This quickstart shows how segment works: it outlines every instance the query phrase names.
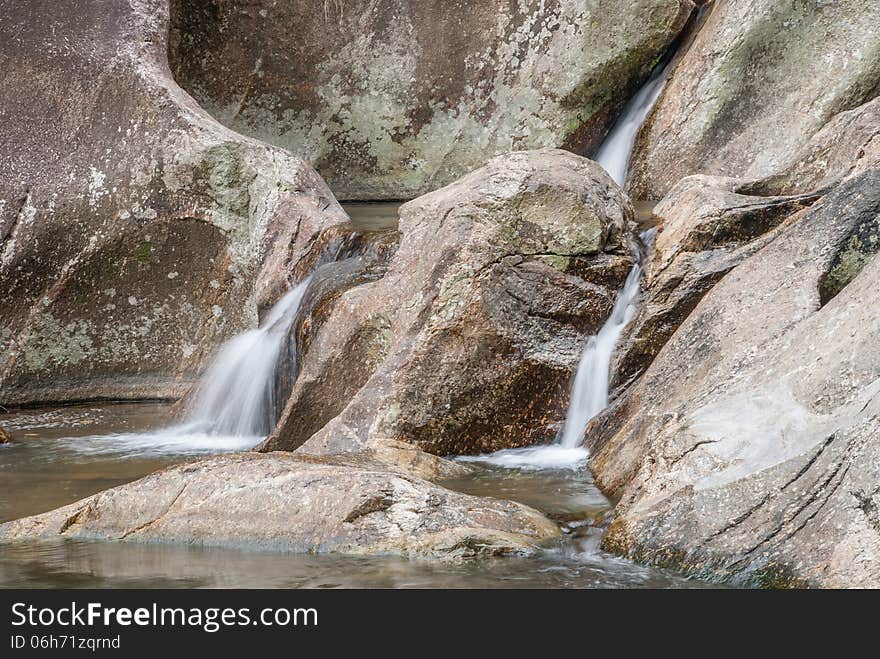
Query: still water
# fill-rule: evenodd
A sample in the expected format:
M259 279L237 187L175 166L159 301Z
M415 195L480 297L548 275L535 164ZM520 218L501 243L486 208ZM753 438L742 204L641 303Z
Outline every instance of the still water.
M567 531L563 540L530 557L514 557L455 563L385 557L310 556L128 543L67 541L35 542L5 545L0 553L0 587L187 587L380 588L593 588L612 587L695 588L703 585L666 572L642 567L598 551L599 525L609 507L584 470L515 470L470 463L476 467L473 475L442 483L447 487L474 494L514 499L543 510ZM0 448L0 520L6 521L68 504L103 489L127 482L170 464L197 459L197 455L174 453L173 447L153 450L123 441L113 447L107 435L122 437L172 423L169 406L156 404L79 405L52 410L30 410L0 415L0 424L12 434L13 442Z

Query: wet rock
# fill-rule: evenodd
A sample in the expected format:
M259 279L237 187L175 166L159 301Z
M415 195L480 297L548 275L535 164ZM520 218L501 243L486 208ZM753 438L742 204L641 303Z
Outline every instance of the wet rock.
M23 3L4 2L0 38L0 84L17 92L0 96L4 146L0 155L0 288L4 295L0 327L0 401L8 404L79 399L177 397L189 387L220 342L257 322L259 300L271 303L268 269L296 268L321 228L347 220L324 183L311 167L282 150L239 135L215 122L171 79L166 60L168 8L162 0L138 0L124 3L94 0L63 6L46 0Z
M233 129L293 150L314 164L340 199L408 199L451 182L500 153L544 147L565 147L583 155L593 153L627 99L636 91L684 25L694 5L688 0L643 0L638 3L558 1L436 3L423 1L307 0L280 3L267 0L174 0L171 63L176 79L214 116Z
M601 168L587 160L556 149L501 156L454 184L405 204L400 211L401 242L382 279L345 291L337 300L314 336L282 419L262 450L293 450L309 440L302 450L321 453L342 452L365 446L373 437L405 441L438 455L481 452L551 440L565 413L569 383L587 337L602 325L633 262L629 245L633 211L625 196Z
M518 503L455 493L364 456L325 458L286 454L249 454L218 457L166 469L132 483L111 489L55 511L0 525L0 541L62 537L140 542L160 542L306 553L338 552L360 554L386 553L455 559L526 552L559 535L558 527L538 512Z
M880 31L880 4L845 0L819 5L778 0L727 0L713 3L695 41L674 70L660 100L642 130L634 151L629 186L634 198L661 199L679 179L692 174L724 175L747 179L758 179L783 169L810 139L839 113L846 112L877 96L880 85Z
M880 305L874 292L880 284L880 261L872 256L835 296L821 305L821 286L856 233L880 214L880 167L869 167L850 176L799 216L774 239L716 284L679 328L631 392L618 430L593 446L591 465L605 491L620 498L604 547L646 562L673 565L710 578L754 585L880 586L880 527L876 513L880 498L880 356L876 349L880 328Z

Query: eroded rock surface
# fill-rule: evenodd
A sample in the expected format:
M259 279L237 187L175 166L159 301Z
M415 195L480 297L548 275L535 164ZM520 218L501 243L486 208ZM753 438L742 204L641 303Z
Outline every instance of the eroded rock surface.
M616 295L633 262L630 245L632 209L624 194L597 164L561 150L542 150L501 156L454 184L405 204L400 210L401 243L381 280L353 288L340 295L310 341L310 348L279 426L262 449L291 451L309 440L303 451L326 453L350 451L378 438L405 441L437 454L472 453L551 440L564 415L569 383L587 337L597 331L610 312Z
M0 3L0 84L9 91L0 96L0 279L4 309L0 317L0 402L11 404L93 398L176 397L186 390L221 341L257 322L257 279L263 304L272 303L272 263L297 264L320 229L346 219L324 183L311 167L284 151L238 135L211 119L172 81L166 61L168 8L162 0L89 0L68 5L42 0L24 3L6 0Z
M365 456L326 458L285 454L221 456L191 464L171 467L140 480L101 493L52 512L0 525L0 541L29 540L54 537L169 543L310 553L340 552L357 554L380 553L428 556L451 559L527 552L559 535L558 527L538 512L515 502L457 494Z
M634 198L661 199L681 178L693 174L724 175L747 179L761 178L781 170L833 116L856 107L877 96L880 86L880 4L848 0L822 3L781 0L726 0L713 3L697 38L676 67L658 103L640 134L632 159L629 186Z
M767 585L880 586L880 528L876 513L880 498L880 358L876 347L880 330L880 309L875 292L880 282L880 260L863 252L834 297L823 299L823 282L853 247L853 239L879 238L877 220L880 215L880 168L874 166L856 172L804 212L777 237L717 283L676 332L635 387L620 416L620 430L593 445L592 468L604 490L621 497L604 547L649 562L673 565L712 578Z
M638 88L684 26L693 6L690 0L640 0L636 2L557 0L434 2L406 0L295 0L290 2L225 0L173 0L172 68L178 81L215 117L236 130L292 150L313 163L341 199L408 199L446 184L483 164L491 156L509 151L547 147L566 147L584 155L594 152L625 102Z
M653 210L658 229L650 258L644 266L645 299L616 352L613 369L615 386L623 386L643 371L708 290L727 273L771 241L807 208L831 190L843 179L880 164L880 101L880 97L850 111L837 115L802 148L794 160L779 172L757 180L698 175L681 179ZM851 270L862 265L876 250L869 232L852 238L852 249L845 252L825 279L826 297L841 289Z

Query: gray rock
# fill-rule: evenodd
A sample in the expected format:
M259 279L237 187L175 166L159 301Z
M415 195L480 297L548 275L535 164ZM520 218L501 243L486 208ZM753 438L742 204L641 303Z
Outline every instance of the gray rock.
M378 438L410 442L436 455L481 452L551 440L565 413L569 383L586 338L602 325L632 264L630 246L632 209L624 194L596 163L560 150L543 150L500 157L454 184L405 204L400 211L401 243L381 280L353 288L340 295L313 337L283 417L263 450L292 450L309 440L303 450L320 453L349 451Z
M870 167L855 173L803 213L778 236L717 283L676 332L635 387L615 433L594 444L591 464L604 490L621 498L603 546L645 562L673 565L703 576L753 585L880 586L880 443L880 353L875 349L880 335L880 309L875 292L880 281L880 260L865 257L847 276L849 283L830 299L822 299L822 282L851 247L853 236L878 235L876 219L880 213L880 167Z
M679 179L692 174L724 175L747 179L761 178L783 169L798 152L835 115L855 108L878 95L880 88L880 4L848 0L820 3L785 0L727 0L713 3L696 39L677 65L659 101L640 134L633 156L629 187L635 199L661 199Z
M295 454L249 454L218 457L166 469L140 480L98 494L54 511L0 525L0 542L54 538L100 539L133 542L160 542L307 553L397 554L455 559L528 552L559 535L558 527L533 509L513 502L454 493L363 455L331 459Z
M761 197L741 193L749 185L735 179L692 175L678 183L654 210L659 226L651 256L646 265L644 280L645 298L616 351L612 364L612 386L621 386L631 381L647 368L671 336L713 286L730 271L771 241L796 218L798 213L821 197L821 191L798 195Z
M281 262L296 266L321 228L347 220L324 183L311 167L284 151L238 135L214 121L171 79L166 58L168 9L163 0L91 0L63 5L45 0L24 3L0 0L0 86L16 92L0 95L3 148L0 152L0 288L3 292L3 312L0 316L0 401L7 404L78 399L177 397L188 388L221 341L257 323L258 298L267 305L279 286L271 278Z
M176 78L213 116L238 131L290 149L313 163L341 199L408 199L452 182L498 153L558 146L583 154L593 153L625 102L649 75L652 67L682 29L693 6L690 0L640 0L636 2L561 0L442 2L419 0L297 0L280 3L268 0L176 0L174 6L171 63Z
M880 164L880 101L879 97L851 111L839 114L813 137L786 168L765 178L753 180L697 175L680 180L653 210L658 229L651 258L646 262L644 279L645 299L617 351L613 365L614 385L623 386L644 370L706 292L727 273L772 240L807 207L814 203L846 177ZM854 236L852 249L844 254L826 280L827 297L840 290L847 281L848 273L876 251L868 231L863 237Z

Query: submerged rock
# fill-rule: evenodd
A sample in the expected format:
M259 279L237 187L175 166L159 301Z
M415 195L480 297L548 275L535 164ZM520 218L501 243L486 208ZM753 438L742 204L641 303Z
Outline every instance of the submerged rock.
M633 263L630 248L632 209L624 194L597 164L564 151L542 150L501 156L454 184L405 204L400 211L401 243L381 280L353 288L340 295L315 333L281 422L262 450L293 450L309 440L302 451L326 453L350 451L379 438L410 442L435 454L474 453L551 440L564 414L569 383L587 336L596 332L610 313L616 294Z
M880 260L865 257L833 298L823 300L822 285L852 244L880 215L880 167L868 166L847 178L713 287L665 346L620 409L618 430L594 442L591 464L599 485L620 499L604 547L646 562L671 565L711 578L756 585L880 586L880 394L880 304L875 293L880 282Z
M168 9L163 0L89 0L68 5L36 0L27 3L3 2L0 33L0 84L17 92L0 96L4 147L0 156L0 288L3 292L3 312L0 316L0 402L8 404L79 399L177 397L188 388L221 341L257 323L259 279L266 263L298 263L320 229L347 219L318 175L308 165L284 151L241 136L215 122L171 79L166 58Z
M295 0L281 3L267 0L173 0L171 63L176 79L219 120L238 131L287 148L311 160L341 199L408 199L451 182L500 153L544 147L564 147L582 154L593 154L627 99L635 92L682 29L693 7L691 0L598 1L440 2L409 0L366 1Z
M683 177L693 174L727 175L752 180L780 171L817 132L834 117L875 97L880 89L880 4L849 0L821 3L804 3L787 0L728 0L713 3L694 43L675 68L660 99L640 135L633 155L629 186L634 198L660 199Z
M306 553L403 554L453 559L527 552L560 534L558 527L535 510L514 502L458 494L364 456L328 458L287 454L248 454L212 458L191 464L175 466L51 512L0 525L0 541L63 538L119 540L129 542L163 542Z

